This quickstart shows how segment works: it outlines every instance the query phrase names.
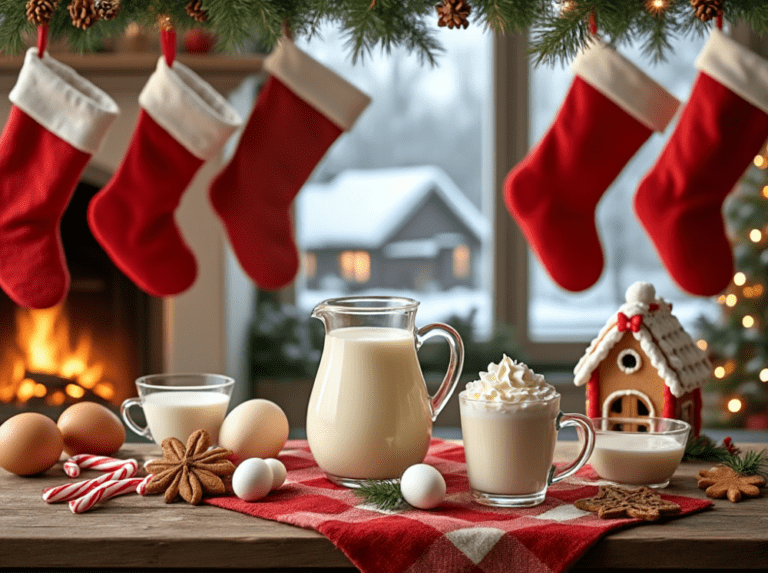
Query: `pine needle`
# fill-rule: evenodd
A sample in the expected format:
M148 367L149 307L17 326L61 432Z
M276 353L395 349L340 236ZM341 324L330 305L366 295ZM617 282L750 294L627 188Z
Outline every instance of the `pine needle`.
M733 457L726 447L716 445L712 439L702 433L687 443L683 460L699 460L715 462L722 462Z
M755 475L759 474L764 477L768 476L768 449L764 449L759 452L749 451L742 458L738 456L733 455L728 458L723 460L722 463L742 475Z
M382 510L393 510L406 508L408 505L401 493L399 481L394 480L376 481L371 480L365 482L362 486L353 492L367 503L373 505Z

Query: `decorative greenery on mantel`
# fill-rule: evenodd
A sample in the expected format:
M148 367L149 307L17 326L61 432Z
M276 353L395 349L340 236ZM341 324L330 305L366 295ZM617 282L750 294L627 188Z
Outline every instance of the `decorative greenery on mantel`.
M311 37L327 24L345 37L353 61L379 49L387 52L394 47L403 46L431 64L439 63L440 45L436 37L437 7L445 3L455 4L459 0L202 0L198 8L205 11L205 22L197 22L186 11L190 0L108 0L121 5L116 17L110 20L98 20L85 31L74 26L67 7L73 0L47 0L56 6L49 25L52 38L67 37L75 50L84 51L98 49L106 37L120 36L133 21L151 30L161 16L167 16L178 30L202 26L218 36L220 49L231 52L251 39L258 38L259 45L268 49L278 40L286 24L295 36ZM659 60L670 54L670 41L674 36L703 33L713 25L713 20L701 21L700 4L723 9L726 20L744 20L758 32L768 33L768 2L761 0L464 0L463 14L469 6L469 25L488 28L498 33L511 33L530 29L532 55L537 62L569 61L590 38L589 21L592 14L601 36L615 44L633 43L641 45L650 57ZM34 26L26 17L26 0L0 0L0 50L17 54L24 46L24 33L34 33ZM449 33L462 34L462 26L456 26Z

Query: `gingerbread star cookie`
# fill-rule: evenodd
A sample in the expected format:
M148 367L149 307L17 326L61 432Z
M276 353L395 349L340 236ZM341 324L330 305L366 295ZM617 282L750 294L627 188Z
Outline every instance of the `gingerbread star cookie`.
M624 516L638 518L648 521L656 521L663 515L672 515L680 512L681 508L678 504L664 500L655 492L646 486L639 489L628 489L616 486L599 486L598 494L590 498L581 499L574 502L575 507L584 511L597 512L599 518L606 519L624 517Z
M172 502L180 495L184 500L193 505L199 505L204 494L225 494L225 485L220 477L231 476L235 469L234 464L227 459L233 452L221 447L210 449L210 437L206 430L196 430L189 438L186 447L177 438L168 438L162 441L163 459L149 462L144 468L153 475L146 488L146 494L156 494L164 492L166 504Z
M705 490L706 496L714 498L725 498L734 503L739 501L744 497L760 497L760 488L766 484L766 480L759 475L743 475L724 465L720 465L708 470L699 470L698 487Z

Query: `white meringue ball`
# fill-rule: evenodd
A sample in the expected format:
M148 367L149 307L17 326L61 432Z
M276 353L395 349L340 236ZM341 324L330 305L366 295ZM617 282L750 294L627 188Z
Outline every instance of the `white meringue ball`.
M239 464L232 476L232 487L235 494L241 499L245 501L256 501L263 498L271 492L273 480L273 475L270 466L262 458L249 458Z
M406 469L401 478L400 487L403 498L412 506L421 509L432 509L441 503L446 493L446 483L441 473L435 468L427 464L417 464Z
M287 471L283 463L277 459L273 458L270 458L265 460L265 461L272 471L273 479L271 489L275 490L282 486L287 476Z

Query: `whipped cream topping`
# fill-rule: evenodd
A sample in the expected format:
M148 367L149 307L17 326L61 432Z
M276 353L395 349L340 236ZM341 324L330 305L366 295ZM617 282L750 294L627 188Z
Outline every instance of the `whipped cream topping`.
M504 354L502 360L497 364L493 363L489 364L487 373L482 371L478 380L468 383L466 387L465 396L470 399L504 403L518 403L548 401L558 395L556 389L546 382L543 375L534 373L526 364L511 359Z

